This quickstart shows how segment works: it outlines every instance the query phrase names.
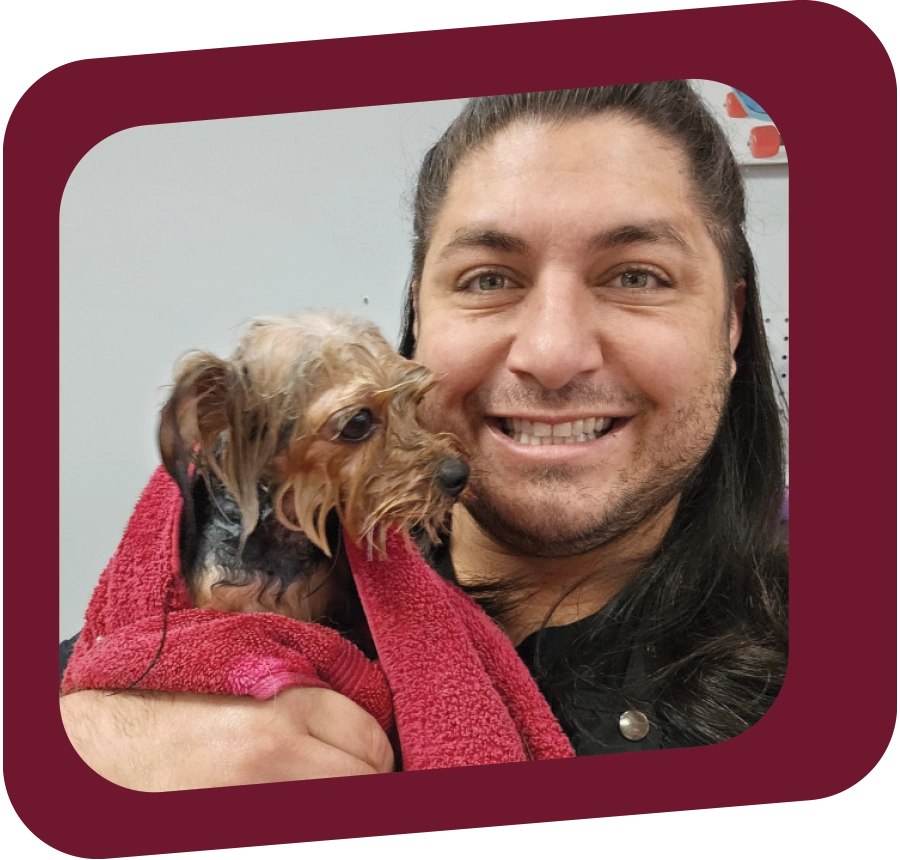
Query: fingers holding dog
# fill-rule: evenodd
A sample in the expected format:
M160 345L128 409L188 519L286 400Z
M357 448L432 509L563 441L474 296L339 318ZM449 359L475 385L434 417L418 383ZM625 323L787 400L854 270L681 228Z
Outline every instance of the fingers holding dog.
M284 692L303 709L306 727L311 737L330 747L371 768L371 772L386 773L394 770L394 753L387 736L373 717L349 699L331 690L294 688Z

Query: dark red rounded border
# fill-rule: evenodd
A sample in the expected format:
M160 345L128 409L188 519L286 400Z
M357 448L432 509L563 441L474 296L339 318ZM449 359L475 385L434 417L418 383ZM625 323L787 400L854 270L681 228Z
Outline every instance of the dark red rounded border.
M896 714L895 398L896 240L896 85L890 61L877 38L853 16L832 6L798 0L793 2L83 61L61 67L42 78L21 98L8 123L4 153L6 492L4 753L6 786L14 808L33 833L60 850L86 857L111 857L810 799L828 796L852 786L874 766L888 745ZM56 588L59 544L54 493L58 471L58 322L58 211L66 181L80 158L101 139L131 126L681 77L720 80L752 94L777 120L791 158L792 442L791 659L786 687L768 715L748 733L720 746L634 755L152 795L123 790L95 775L74 753L61 727L56 700L56 612L37 609ZM850 734L848 696L865 707L865 731Z

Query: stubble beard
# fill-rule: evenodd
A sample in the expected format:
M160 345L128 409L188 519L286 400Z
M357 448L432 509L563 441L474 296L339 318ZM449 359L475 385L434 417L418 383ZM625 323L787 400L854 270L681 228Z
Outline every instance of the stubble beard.
M508 475L502 483L491 473L490 464L473 461L470 488L461 501L472 518L493 540L515 552L543 558L572 558L606 546L653 520L676 500L696 473L715 436L725 410L730 380L730 354L719 376L692 397L690 403L677 410L654 437L643 441L634 451L627 468L623 468L616 477L599 488L590 468L556 465L522 468L512 496Z
M573 468L557 466L544 471L530 470L522 476L522 491L518 501L510 504L506 493L492 485L490 478L473 484L471 492L462 502L479 527L499 544L515 552L541 558L568 558L582 555L609 544L654 518L677 497L695 470L688 467L677 470L668 470L664 480L629 481L622 476L605 490L593 510L585 512L584 485L590 482Z

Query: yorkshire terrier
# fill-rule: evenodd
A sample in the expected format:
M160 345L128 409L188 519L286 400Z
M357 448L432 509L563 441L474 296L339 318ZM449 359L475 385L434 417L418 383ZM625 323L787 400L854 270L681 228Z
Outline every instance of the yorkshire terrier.
M426 368L397 354L370 322L331 311L252 320L233 355L227 361L205 352L189 353L178 369L172 392L160 415L159 442L163 463L184 497L180 536L181 570L195 607L244 612L272 612L337 628L368 653L372 647L341 541L341 527L355 543L368 545L370 552L383 552L386 530L394 527L436 540L470 473L451 434L431 434L416 421L416 407L436 380Z

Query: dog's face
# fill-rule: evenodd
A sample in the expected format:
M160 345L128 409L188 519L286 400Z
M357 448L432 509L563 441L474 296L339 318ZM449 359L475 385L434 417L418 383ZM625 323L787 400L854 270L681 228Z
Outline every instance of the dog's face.
M381 545L386 527L421 525L433 535L464 487L468 473L451 436L426 432L415 419L416 407L435 381L425 368L396 354L372 324L332 312L254 321L229 361L204 353L192 354L182 365L160 423L160 446L165 466L180 485L187 504L193 479L214 473L235 498L241 510L243 535L251 533L259 517L258 486L272 494L275 515L286 527L301 530L326 553L325 522L329 511L336 510L352 539Z

